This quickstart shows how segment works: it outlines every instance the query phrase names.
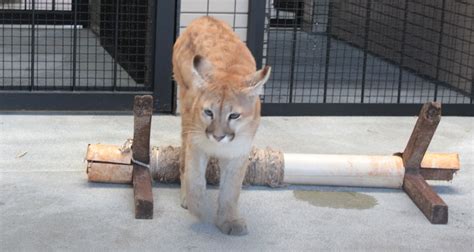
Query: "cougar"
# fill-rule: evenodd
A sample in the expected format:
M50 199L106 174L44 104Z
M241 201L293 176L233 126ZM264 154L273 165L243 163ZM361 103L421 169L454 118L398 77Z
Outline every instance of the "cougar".
M181 191L181 206L202 219L209 214L209 205L206 199L206 185L205 172L210 156L218 159L221 170L217 214L214 220L216 225L223 233L233 235L243 235L247 233L246 221L238 214L238 201L253 140L260 122L260 113L261 107L259 95L263 90L263 86L270 76L271 68L267 66L257 72L255 60L249 50L226 23L211 17L202 17L193 21L178 38L173 49L173 67L174 77L179 87L179 98L182 121L182 147L180 169Z

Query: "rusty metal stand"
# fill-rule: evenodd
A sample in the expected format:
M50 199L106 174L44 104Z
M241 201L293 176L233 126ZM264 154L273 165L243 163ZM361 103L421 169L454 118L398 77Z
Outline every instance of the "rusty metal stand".
M134 191L135 217L137 219L153 219L153 206L152 183L151 175L148 167L150 160L149 154L150 146L150 136L151 120L153 109L153 97L149 95L145 95L143 96L135 96L134 101L134 134L132 148L133 154L133 172L132 179Z
M420 171L422 161L427 149L441 118L441 104L437 102L431 102L424 104L420 113L418 119L402 156L405 168L405 173L403 189L417 206L424 214L432 224L447 224L448 220L448 206L426 182Z

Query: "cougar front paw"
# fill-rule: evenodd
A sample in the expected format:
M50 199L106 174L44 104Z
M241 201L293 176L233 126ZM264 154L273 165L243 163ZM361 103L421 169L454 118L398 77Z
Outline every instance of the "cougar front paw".
M181 196L181 207L185 209L188 209L188 206L187 201L185 196Z
M230 221L225 221L221 223L218 223L217 226L220 230L222 233L230 235L239 236L245 235L248 234L246 223L244 219L238 219Z

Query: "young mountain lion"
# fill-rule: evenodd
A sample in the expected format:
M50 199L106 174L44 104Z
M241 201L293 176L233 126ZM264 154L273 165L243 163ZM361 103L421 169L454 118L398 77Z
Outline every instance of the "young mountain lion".
M232 235L243 235L247 233L246 223L238 214L238 202L240 191L245 174L253 139L260 122L260 102L259 95L262 91L264 83L268 80L271 68L267 66L257 72L255 60L246 46L225 22L210 17L202 17L193 21L179 37L174 45L173 58L174 77L179 86L180 111L182 119L181 188L181 205L203 220L209 215L209 205L205 199L206 184L205 173L209 157L218 158L221 169L217 215L215 221L218 228L224 233Z

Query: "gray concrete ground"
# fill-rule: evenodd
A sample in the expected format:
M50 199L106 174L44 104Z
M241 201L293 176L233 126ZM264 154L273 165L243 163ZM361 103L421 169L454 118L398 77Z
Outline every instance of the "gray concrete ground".
M155 215L154 220L134 220L132 187L126 185L96 184L87 183L83 159L88 143L104 143L119 144L132 135L132 116L76 115L10 115L2 114L0 121L0 251L50 251L54 250L97 251L157 250L162 251L219 251L224 250L241 251L361 250L396 250L473 251L473 174L474 118L444 117L430 147L431 152L459 152L463 168L452 182L436 182L431 184L449 206L449 224L432 226L402 190L363 188L296 186L280 189L253 187L244 189L241 196L241 212L247 219L250 234L242 237L230 237L222 234L212 225L200 223L179 205L179 188L175 185L154 185ZM257 146L271 146L287 152L316 153L389 154L403 150L415 122L415 117L275 117L263 119L256 141ZM155 116L153 121L152 144L157 145L179 145L179 118L171 116ZM338 206L330 203L338 197L334 192L351 192L345 195L359 195L376 201L375 207L369 204L361 209L353 208L347 201ZM302 200L300 190L308 190L318 195L325 195L326 206L316 199ZM217 191L214 187L210 192L215 196Z

